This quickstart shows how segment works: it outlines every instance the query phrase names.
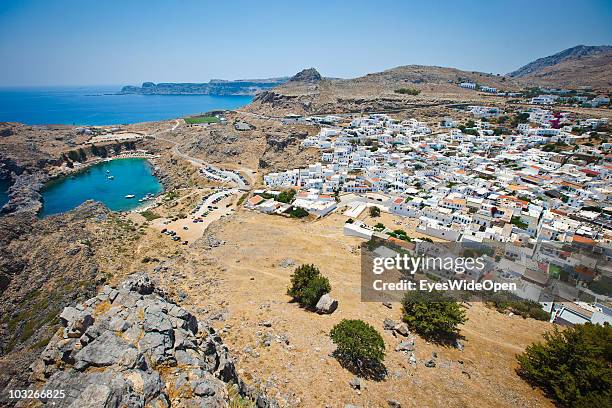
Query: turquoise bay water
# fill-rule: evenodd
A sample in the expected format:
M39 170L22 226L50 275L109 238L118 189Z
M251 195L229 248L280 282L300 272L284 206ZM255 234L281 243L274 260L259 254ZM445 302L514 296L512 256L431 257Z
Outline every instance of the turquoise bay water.
M42 193L43 199L43 207L40 214L43 217L68 211L78 206L87 200L92 199L101 202L114 211L125 211L133 209L142 204L137 201L147 194L157 194L163 191L163 187L152 173L152 169L149 163L144 159L133 158L135 159L118 159L97 164L73 176L53 181L48 184ZM124 197L131 194L136 195L132 200ZM107 178L113 176L112 180Z
M8 196L7 192L11 184L11 182L7 180L0 180L0 208L5 205L8 201Z
M57 87L35 88L0 88L0 121L20 122L33 125L42 124L97 125L127 124L140 122L163 120L220 109L235 109L251 102L252 97L248 96L175 95L112 95L120 90L122 86L96 86L94 87Z

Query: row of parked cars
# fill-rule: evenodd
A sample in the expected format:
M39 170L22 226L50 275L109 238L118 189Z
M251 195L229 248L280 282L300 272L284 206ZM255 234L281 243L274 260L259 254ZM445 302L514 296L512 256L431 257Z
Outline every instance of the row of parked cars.
M174 231L165 228L161 230L161 233L170 236L172 240L176 242L181 241L181 237ZM187 240L183 240L181 245L188 245L189 242ZM186 226L182 229L188 230L188 226Z
M201 217L205 217L209 215L209 213L219 208L216 205L219 201L231 194L227 190L223 194L216 198L209 204L207 208L200 217L194 218L193 223L203 222L203 219ZM212 192L204 196L201 201L193 210L190 214L194 215L200 211L205 204L205 203L213 194L218 194L218 190L217 192Z

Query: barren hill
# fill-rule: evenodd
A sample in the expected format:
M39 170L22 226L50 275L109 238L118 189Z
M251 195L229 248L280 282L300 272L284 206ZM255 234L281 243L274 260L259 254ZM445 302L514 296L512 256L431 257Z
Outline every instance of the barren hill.
M478 92L462 89L457 85L462 82L474 82L482 86L489 86L506 90L514 90L520 88L516 81L497 75L473 71L464 71L454 68L411 65L402 66L352 79L342 79L318 78L319 73L310 68L307 75L300 73L287 82L271 90L259 93L251 105L245 108L250 111L276 114L303 113L356 112L400 109L413 106L425 106L455 102L471 102L479 99ZM403 88L407 88L419 95L407 93L402 94L395 92Z
M538 59L508 74L508 76L521 79L524 83L532 85L542 85L566 87L573 87L586 86L596 88L608 88L612 86L612 46L588 46L580 45L565 50L550 56Z

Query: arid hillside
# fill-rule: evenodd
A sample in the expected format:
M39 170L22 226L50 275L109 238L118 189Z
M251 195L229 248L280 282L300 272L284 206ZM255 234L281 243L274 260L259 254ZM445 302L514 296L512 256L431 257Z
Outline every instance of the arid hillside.
M562 51L551 56L540 58L508 74L508 76L519 79L524 83L535 86L580 87L590 87L603 90L612 88L612 46L588 46L580 45Z
M415 107L431 106L462 102L466 103L479 101L482 97L479 92L461 88L457 85L462 82L475 82L482 86L489 86L507 90L519 90L519 84L508 78L492 74L463 71L451 68L411 65L399 67L353 79L331 79L321 78L316 71L306 70L299 73L288 82L272 90L261 92L245 110L253 112L276 115L297 114L314 114L390 110L394 110ZM401 93L403 89L417 94ZM305 79L304 71L311 71Z

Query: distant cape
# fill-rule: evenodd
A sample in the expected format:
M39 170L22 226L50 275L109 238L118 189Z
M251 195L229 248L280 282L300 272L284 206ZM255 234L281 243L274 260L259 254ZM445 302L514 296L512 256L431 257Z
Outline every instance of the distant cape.
M238 95L251 96L263 90L271 89L288 81L288 77L281 78L257 79L233 80L227 80L215 79L211 80L207 83L162 83L144 82L141 87L135 86L124 86L118 94L170 95L212 95L225 96Z

